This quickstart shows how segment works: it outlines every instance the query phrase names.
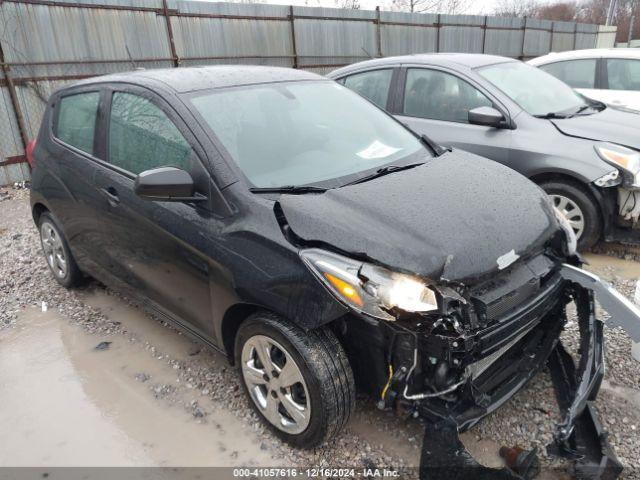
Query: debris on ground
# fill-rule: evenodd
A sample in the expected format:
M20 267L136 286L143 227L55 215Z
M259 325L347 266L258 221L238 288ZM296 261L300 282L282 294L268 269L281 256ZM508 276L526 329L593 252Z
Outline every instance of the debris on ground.
M109 348L112 342L110 341L102 341L94 347L94 350L99 350L97 351L104 350L105 350Z

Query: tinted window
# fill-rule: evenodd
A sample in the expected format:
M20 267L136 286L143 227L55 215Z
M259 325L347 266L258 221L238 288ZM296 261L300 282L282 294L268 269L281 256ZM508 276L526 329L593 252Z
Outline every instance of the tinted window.
M100 95L98 92L90 92L63 97L59 103L59 109L56 132L55 134L58 139L87 153L93 154L93 148L96 118Z
M387 101L392 75L392 69L378 70L352 75L346 78L344 82L345 86L355 91L377 105L382 108L386 108Z
M404 103L404 114L409 116L463 123L468 123L468 112L475 108L483 106L492 106L492 102L475 88L468 83L453 75L438 71L425 69L410 69L407 74Z
M109 148L110 162L115 165L135 174L151 169L163 166L172 166L190 171L193 158L193 150L174 124L161 109L145 98L132 94L117 92L113 96L109 132Z
M573 88L586 88L591 89L595 87L595 80L597 59L585 59L583 60L575 60L559 62L546 65L540 66L541 69L566 83Z
M418 139L394 119L355 93L334 82L325 81L280 83L202 92L191 98L191 102L250 182L257 187L276 187L288 185L305 185L320 182L331 182L331 186L344 183L345 177L392 163L401 165L408 162L421 160L429 154Z
M609 89L616 90L629 90L640 91L640 60L618 59L607 59L607 65L608 83Z

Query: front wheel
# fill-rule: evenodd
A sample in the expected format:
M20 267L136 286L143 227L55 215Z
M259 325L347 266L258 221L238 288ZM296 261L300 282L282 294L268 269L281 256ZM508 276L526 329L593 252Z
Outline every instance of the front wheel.
M595 201L589 193L582 187L577 184L559 181L553 181L539 184L549 196L554 206L566 217L576 234L579 250L587 250L591 248L599 241L602 230L602 222L598 207Z
M306 332L276 315L268 313L259 313L253 315L242 324L237 335L235 345L235 358L242 383L254 409L281 439L299 448L312 448L336 436L348 420L355 404L355 389L353 375L344 350L333 333L328 328L321 328Z

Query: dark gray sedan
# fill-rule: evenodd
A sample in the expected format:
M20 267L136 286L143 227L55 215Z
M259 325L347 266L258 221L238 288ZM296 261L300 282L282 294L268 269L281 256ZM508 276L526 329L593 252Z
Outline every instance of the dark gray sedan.
M633 240L640 213L640 115L615 109L584 97L551 75L516 60L496 56L469 54L429 54L376 59L355 64L332 72L329 77L354 90L393 114L410 128L444 145L466 150L500 162L520 172L538 184L553 198L555 205L569 220L583 249L592 246L602 237L607 240Z

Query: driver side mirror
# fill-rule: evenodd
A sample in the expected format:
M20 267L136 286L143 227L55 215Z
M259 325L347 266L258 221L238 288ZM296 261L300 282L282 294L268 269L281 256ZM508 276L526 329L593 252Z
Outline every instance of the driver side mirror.
M468 113L468 122L471 124L499 128L506 126L506 120L502 113L491 107L483 106L470 110Z
M136 178L134 186L134 192L140 197L151 200L168 201L197 201L205 199L205 197L194 197L194 183L190 174L184 170L173 167L161 167L141 172Z

